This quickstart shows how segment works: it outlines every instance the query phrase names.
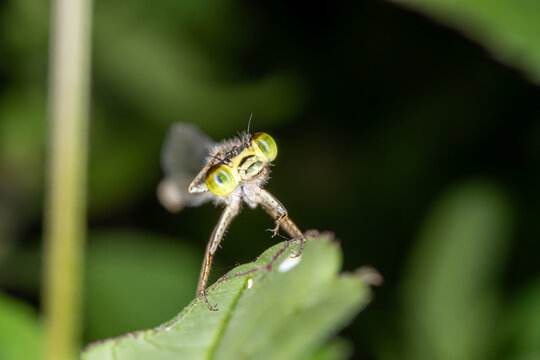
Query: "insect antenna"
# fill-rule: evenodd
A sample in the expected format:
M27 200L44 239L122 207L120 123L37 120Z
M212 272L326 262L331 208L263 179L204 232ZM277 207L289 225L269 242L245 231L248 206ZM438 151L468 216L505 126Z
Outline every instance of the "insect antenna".
M248 136L250 133L250 126L253 115L253 111L250 116L248 121L247 132Z
M247 148L250 145L251 141L250 127L253 115L253 111L250 115L246 132L244 134L244 143Z
M240 140L241 140L242 144L239 150L241 151L242 150L251 146L251 141L250 126L253 115L253 111L249 117L247 129L246 131L240 131L237 133Z

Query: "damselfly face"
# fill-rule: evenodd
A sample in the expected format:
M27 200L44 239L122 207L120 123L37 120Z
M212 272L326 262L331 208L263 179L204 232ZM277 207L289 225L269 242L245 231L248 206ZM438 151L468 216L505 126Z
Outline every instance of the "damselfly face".
M207 201L213 199L219 202L213 195L224 197L228 196L244 183L256 183L261 186L267 181L269 172L268 166L277 156L277 146L273 138L268 134L260 132L254 134L244 133L235 138L216 143L192 124L176 123L170 129L164 144L161 161L165 176L158 189L158 196L163 205L171 212L177 212L188 206L198 206ZM189 185L198 175L202 175L206 188L201 188L210 192L200 191L190 191ZM204 173L200 174L202 168Z
M218 196L226 196L230 194L239 186L243 183L261 175L267 164L274 160L277 155L277 145L271 136L265 133L260 132L251 136L246 134L238 139L227 141L215 147L213 156L210 160L209 164L213 164L204 175L205 179L205 183L209 191Z
M246 132L233 139L215 143L192 124L177 123L172 126L164 144L162 155L162 164L165 176L158 189L158 196L165 207L171 211L178 211L187 206L197 206L211 199L217 204L224 204L225 208L211 236L203 263L197 293L201 295L210 310L215 310L207 301L205 290L213 256L229 224L239 212L244 202L253 209L260 205L275 220L276 225L273 231L274 237L282 227L293 239L301 241L302 246L298 254L302 251L305 238L303 234L289 217L286 209L276 198L263 188L269 177L271 162L277 157L277 145L270 135L260 132L252 135Z

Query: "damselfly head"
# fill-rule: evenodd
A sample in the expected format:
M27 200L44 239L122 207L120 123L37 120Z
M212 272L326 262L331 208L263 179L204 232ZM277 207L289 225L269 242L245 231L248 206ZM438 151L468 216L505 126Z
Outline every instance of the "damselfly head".
M232 193L236 188L241 183L257 176L262 172L266 165L274 160L277 155L277 146L273 138L269 135L263 132L259 132L247 137L243 136L238 139L225 142L216 146L214 157L210 161L214 163L205 174L205 182L208 189L214 194L220 196L226 196Z

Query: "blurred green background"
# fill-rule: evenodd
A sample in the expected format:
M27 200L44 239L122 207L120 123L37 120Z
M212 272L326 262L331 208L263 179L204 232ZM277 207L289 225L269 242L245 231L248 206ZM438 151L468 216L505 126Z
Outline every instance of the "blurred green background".
M377 268L386 279L372 303L342 334L354 344L356 359L540 359L540 88L540 1L416 0L337 2L146 0L129 1L96 0L94 18L89 187L89 237L87 250L84 343L161 323L175 315L193 298L204 248L221 210L208 205L169 215L156 199L156 188L162 176L159 159L162 140L169 126L176 121L193 122L215 139L227 138L244 129L253 111L252 131L266 131L276 139L280 151L268 189L282 201L301 229L331 230L341 239L347 271L368 264ZM0 0L0 346L6 359L34 359L39 352L41 333L39 308L45 143L49 2L34 0ZM246 210L234 222L217 257L213 278L251 259L276 242L266 230L273 222L264 212Z

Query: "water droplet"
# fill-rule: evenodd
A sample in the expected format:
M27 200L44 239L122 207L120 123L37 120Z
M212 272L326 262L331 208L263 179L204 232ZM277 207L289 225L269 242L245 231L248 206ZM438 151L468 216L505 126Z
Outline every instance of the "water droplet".
M290 257L284 260L278 267L278 272L279 272L283 273L288 271L295 267L300 262L301 258L301 256L297 256L299 257Z

